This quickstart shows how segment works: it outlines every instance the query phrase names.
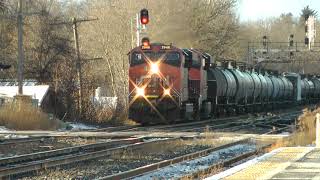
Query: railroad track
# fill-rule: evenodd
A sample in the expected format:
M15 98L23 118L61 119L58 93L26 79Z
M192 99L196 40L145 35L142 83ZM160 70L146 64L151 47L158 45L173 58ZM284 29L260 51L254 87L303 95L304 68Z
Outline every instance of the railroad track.
M165 141L170 141L179 139L180 138L175 138L164 140L158 140L155 142L142 142L140 137L135 139L115 141L100 143L86 145L60 149L35 153L0 159L0 177L14 177L18 175L53 167L66 165L98 158L105 158L115 154L119 154L125 150L138 150L148 143L157 143ZM254 119L255 118L248 119L247 116L242 116L242 118L236 117L221 118L220 121L214 120L215 121L210 120L171 125L165 125L153 127L147 127L153 130L174 130L181 129L187 131L204 129L205 127L209 127L211 129L221 129L226 128L229 126L252 126L252 122L259 123L271 122L275 122L282 118L289 120L291 116L294 117L302 111L283 113L274 117L269 117L258 120ZM44 138L51 138L49 137L33 137L31 138L12 139L1 143L6 144L23 142L40 141ZM192 159L202 156L219 149L210 148L212 149L201 152L193 153L193 155L187 156L183 156L181 160L188 159ZM162 162L165 164L165 162L175 163L180 161L179 157L174 160L168 160ZM113 128L112 130L122 131L121 130L126 131L126 128ZM222 146L219 148L226 148L232 144L227 145L226 146ZM130 127L129 129L135 128L139 129L141 127ZM156 167L162 167L161 163ZM229 122L233 120L235 122ZM116 146L122 146L120 147L114 147Z
M124 126L110 127L102 128L91 130L87 130L85 131L94 132L111 132L124 131L128 131L138 129L143 126L138 125L135 125L133 126Z
M96 159L99 158L105 158L109 156L121 153L126 150L137 150L147 144L157 143L161 143L167 141L174 141L180 138L167 139L154 141L144 142L142 138L134 138L132 139L128 139L116 141L79 146L48 151L41 152L0 159L0 178L10 177L14 177L17 175L41 170L54 167L71 164L78 162Z
M233 132L238 131L245 129L255 128L258 127L265 128L265 132L260 132L257 134L268 134L280 132L284 130L285 130L289 129L289 125L301 114L301 111L292 111L294 112L284 113L280 114L276 116L267 117L260 119L254 119L250 121L245 121L235 126L229 127L222 129L222 131L229 131Z
M154 172L161 169L166 168L172 165L176 165L176 164L190 161L203 157L205 157L213 153L220 151L224 149L232 149L232 148L242 144L248 144L252 143L250 139L245 139L243 140L242 140L216 147L210 148L193 153L188 154L168 160L166 160L156 163L141 167L124 172L100 178L100 180L109 180L128 179L132 179L136 177L144 179L148 179L150 177L146 176L142 176L152 172ZM257 148L253 150L244 153L240 155L239 154L222 162L221 161L211 166L210 168L219 167L223 167L228 166L234 163L254 155L259 152L270 146L271 145L265 145L265 146ZM192 176L196 177L196 172ZM168 178L169 177L164 177L164 179ZM161 177L157 177L161 179L163 178ZM154 176L152 177L156 177L158 176Z
M276 124L274 126L278 125L277 121L278 121L285 117L288 121L292 121L292 119L297 117L301 112L302 111L292 111L294 112L283 113L276 116L267 116L263 118L255 117L243 116L223 118L212 120L183 124L179 124L170 126L171 125L156 127L151 127L150 131L178 131L189 132L209 130L229 131L234 132L232 131L243 129L247 127L254 126L268 126L272 128L272 123ZM280 126L284 126L286 124L280 124Z
M279 120L280 119L284 117L281 116L285 116L288 117L288 115L301 113L303 111L294 109L292 110L287 110L290 112L281 113L275 117L267 117L261 120L258 119L253 117L250 117L250 115L244 115L227 117L212 119L198 121L192 122L185 122L176 124L164 125L142 126L138 125L132 126L124 126L114 127L102 128L94 130L90 130L88 131L95 132L117 132L140 131L148 131L152 132L163 131L200 131L198 130L203 131L204 128L217 129L225 129L232 126L248 126L254 122L247 119L249 118L253 119L252 120L261 122L263 121L270 120L274 119L275 122L277 116Z
M0 139L0 146L7 145L15 144L19 143L23 143L38 142L43 141L47 139L53 138L55 137L44 136L40 136L42 137L32 137L22 138L6 139Z
M247 140L237 142L224 145L217 148L212 148L194 153L186 155L172 159L163 161L121 173L114 175L104 177L99 179L132 179L136 177L138 178L147 178L156 177L158 176L142 176L152 172L156 172L161 169L166 168L171 165L189 161L195 159L203 157L208 155L216 151L223 149L231 148L242 143L247 143ZM276 130L277 131L288 129L287 124L277 124L277 121L281 121L292 122L292 119L297 117L302 111L294 111L290 112L282 113L276 116L270 116L258 119L254 118L248 119L249 118L242 119L238 119L237 121L225 123L211 125L206 124L206 128L215 129L222 128L226 128L226 130L228 126L234 126L239 129L244 128L250 126L258 126L259 124L262 126L271 128L274 126L269 124L276 124L282 127ZM258 153L264 151L272 145L269 144L241 154L236 155L231 158L216 163L206 168L190 174L178 178L180 178L197 179L204 174L208 174L214 170L220 169L231 166L233 164L256 155ZM203 130L204 128L201 123L195 124L201 126L197 127L190 127L195 125L191 123L186 126L182 124L177 126L185 131ZM274 131L272 130L262 134L268 134ZM159 177L165 179L170 177ZM229 118L225 120L234 120ZM163 174L169 173L164 171ZM168 126L167 129L172 127ZM234 127L231 129L235 129Z

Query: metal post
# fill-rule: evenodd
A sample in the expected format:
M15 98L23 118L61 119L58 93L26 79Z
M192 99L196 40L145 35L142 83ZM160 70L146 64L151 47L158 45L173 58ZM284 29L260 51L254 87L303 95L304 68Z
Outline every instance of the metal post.
M320 115L318 112L316 115L316 147L319 148L320 148Z
M23 22L22 5L22 0L19 0L18 3L18 15L17 19L18 33L18 94L21 95L23 94L23 80L24 62L23 37Z
M140 26L140 22L139 13L137 13L136 16L136 42L137 46L140 46L140 28L141 30Z
M81 65L80 52L79 48L78 35L77 26L77 22L76 18L73 18L72 20L73 26L74 36L76 52L76 59L77 57L76 63L77 75L79 86L79 91L78 104L78 108L79 114L78 115L81 119L82 111L82 82Z
M135 48L134 47L134 40L133 27L133 22L134 18L130 18L130 24L131 38L131 49Z

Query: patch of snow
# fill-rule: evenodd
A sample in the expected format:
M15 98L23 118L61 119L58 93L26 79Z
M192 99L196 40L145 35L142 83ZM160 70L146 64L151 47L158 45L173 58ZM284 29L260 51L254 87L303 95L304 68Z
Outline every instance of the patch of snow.
M94 105L99 106L106 108L110 108L115 109L117 106L117 102L118 98L116 97L110 97L96 96L92 98L92 100L94 104Z
M0 126L0 133L5 133L5 135L1 135L2 138L7 139L14 139L23 138L27 138L30 136L24 135L18 135L14 134L10 134L8 133L13 132L16 130L11 130L3 126Z
M307 145L305 146L307 147L316 147L316 144L309 144Z
M151 142L156 141L170 139L168 138L146 138L148 139L143 139L143 142Z
M246 168L251 165L255 164L260 161L270 157L279 152L283 150L283 148L279 148L272 151L261 156L255 158L246 162L231 168L218 174L212 176L205 179L206 180L216 180L224 178L233 174Z
M218 150L209 154L208 156L203 157L189 161L179 163L171 165L153 172L146 174L136 178L134 179L177 179L182 177L208 168L214 164L216 164L224 160L232 158L240 154L241 154L255 150L255 145L249 144L239 144L241 145L237 145L224 149Z
M0 132L8 132L11 131L7 128L3 126L0 126Z
M14 139L27 138L30 136L26 135L21 135L11 134L7 134L9 135L6 135L5 134L4 139Z
M67 124L70 126L72 131L83 130L90 130L97 129L97 127L92 126L81 123L69 123L71 124Z
M291 134L288 132L283 132L278 135L285 135L289 136Z

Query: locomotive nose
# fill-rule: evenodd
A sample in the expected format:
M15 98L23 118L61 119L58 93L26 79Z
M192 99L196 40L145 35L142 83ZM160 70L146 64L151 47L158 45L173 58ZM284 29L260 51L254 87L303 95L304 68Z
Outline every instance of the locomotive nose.
M159 96L160 92L160 78L154 75L153 75L150 82L149 83L146 88L146 94L150 96Z

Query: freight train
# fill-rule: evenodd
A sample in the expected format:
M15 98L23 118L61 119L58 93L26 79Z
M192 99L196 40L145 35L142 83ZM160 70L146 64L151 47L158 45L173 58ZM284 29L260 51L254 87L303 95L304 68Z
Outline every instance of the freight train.
M128 53L130 65L129 70L129 118L134 120L143 124L162 123L173 123L176 121L194 121L206 118L240 114L251 112L257 112L287 107L296 104L318 103L320 97L320 79L315 76L309 76L292 73L284 73L280 74L274 71L268 71L256 70L238 62L225 60L220 62L214 61L211 55L196 49L183 49L170 45L156 43L152 44L147 44L134 48Z

